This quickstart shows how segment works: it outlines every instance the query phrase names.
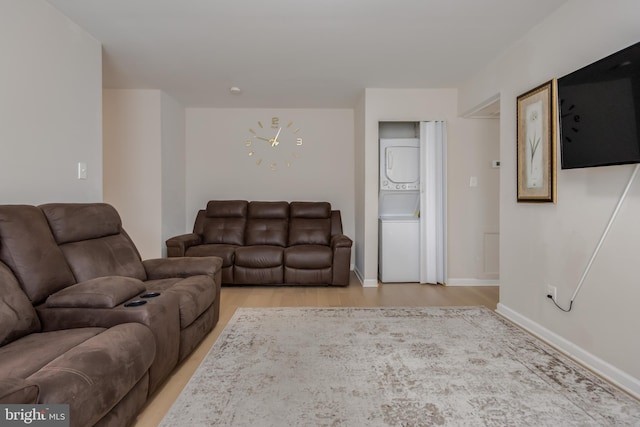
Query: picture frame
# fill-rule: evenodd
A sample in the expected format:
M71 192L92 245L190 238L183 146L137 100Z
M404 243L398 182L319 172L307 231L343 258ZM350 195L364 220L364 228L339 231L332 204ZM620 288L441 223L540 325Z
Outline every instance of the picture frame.
M556 202L556 169L557 99L557 79L553 79L524 93L517 97L517 202Z

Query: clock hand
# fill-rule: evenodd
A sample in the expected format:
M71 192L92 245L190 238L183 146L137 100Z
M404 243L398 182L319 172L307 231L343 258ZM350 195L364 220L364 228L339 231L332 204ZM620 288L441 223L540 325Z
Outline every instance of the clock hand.
M258 136L254 136L254 138L255 138L269 142L273 141L270 139Z
M279 143L278 139L277 139L280 133L282 128L279 128L277 133L276 135L271 142L272 146L273 147L278 145Z

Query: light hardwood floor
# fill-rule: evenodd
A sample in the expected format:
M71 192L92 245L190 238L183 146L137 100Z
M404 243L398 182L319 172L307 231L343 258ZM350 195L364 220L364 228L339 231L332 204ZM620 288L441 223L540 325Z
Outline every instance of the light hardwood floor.
M344 287L222 287L220 319L213 331L207 336L199 346L173 373L161 388L155 393L137 419L134 427L153 427L157 426L225 327L238 307L290 307L294 306L317 307L365 307L388 306L474 306L483 305L493 310L497 307L499 290L498 286L476 287L448 287L436 285L424 285L412 283L396 284L383 284L375 288L363 288L352 273L350 286Z

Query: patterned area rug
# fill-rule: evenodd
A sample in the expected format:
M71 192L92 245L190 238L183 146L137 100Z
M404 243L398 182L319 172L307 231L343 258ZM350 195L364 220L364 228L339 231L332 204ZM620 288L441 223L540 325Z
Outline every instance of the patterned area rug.
M163 420L160 426L356 426L640 426L640 401L620 391L486 308L476 307L451 307L447 308L275 308L238 310Z

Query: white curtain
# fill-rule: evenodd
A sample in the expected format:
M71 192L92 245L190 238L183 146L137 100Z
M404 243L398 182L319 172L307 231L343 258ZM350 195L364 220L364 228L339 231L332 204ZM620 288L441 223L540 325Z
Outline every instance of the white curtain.
M421 190L420 205L420 252L421 256L420 269L420 283L446 284L446 122L442 121L420 122L421 157L420 162Z

